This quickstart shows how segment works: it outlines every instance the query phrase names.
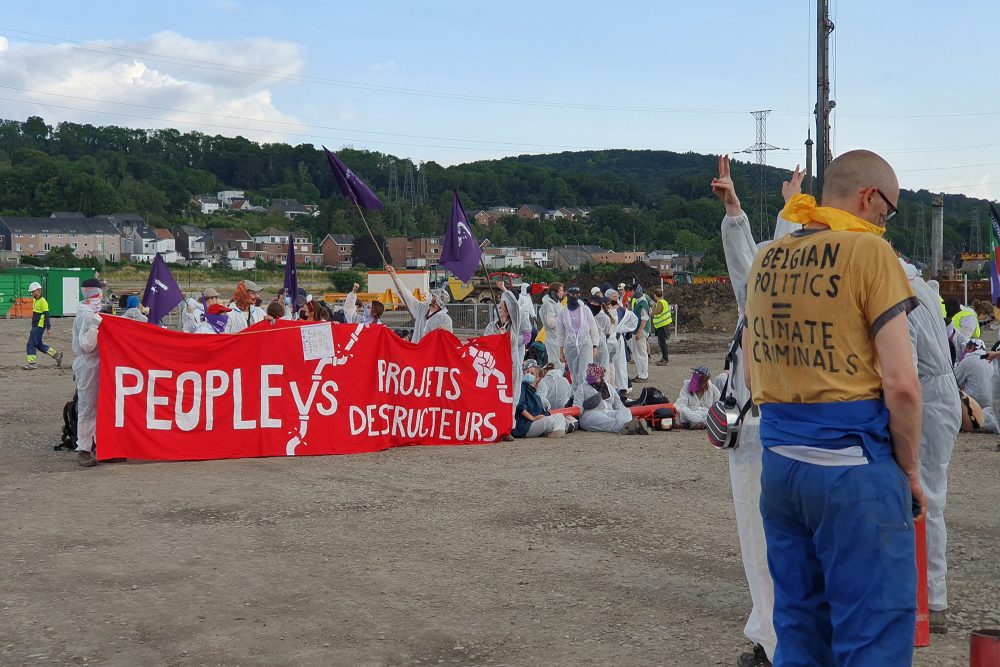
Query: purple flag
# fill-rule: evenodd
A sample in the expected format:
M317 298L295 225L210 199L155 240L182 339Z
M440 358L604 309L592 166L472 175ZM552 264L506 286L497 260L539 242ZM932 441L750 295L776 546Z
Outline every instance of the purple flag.
M294 244L294 232L289 232L289 242L286 260L283 286L285 290L285 294L290 297L293 312L297 310L299 305L299 295L298 290L296 262Z
M353 202L366 209L383 209L383 204L373 192L334 154L325 147L322 148L325 152L335 179L340 187L342 194Z
M468 220L457 191L453 191L453 204L450 220L445 233L440 261L443 266L457 277L464 282L468 282L475 273L479 265L482 251L470 228Z
M161 255L157 253L154 259L142 298L141 303L149 309L148 321L153 324L157 324L183 300L183 294Z

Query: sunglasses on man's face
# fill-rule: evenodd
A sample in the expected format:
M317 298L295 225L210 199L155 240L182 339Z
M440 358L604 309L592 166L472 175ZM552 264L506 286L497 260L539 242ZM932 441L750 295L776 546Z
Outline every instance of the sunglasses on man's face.
M888 212L884 218L885 222L887 222L895 216L898 211L897 207L893 204L889 200L880 189L876 188L876 191L882 199L888 208Z

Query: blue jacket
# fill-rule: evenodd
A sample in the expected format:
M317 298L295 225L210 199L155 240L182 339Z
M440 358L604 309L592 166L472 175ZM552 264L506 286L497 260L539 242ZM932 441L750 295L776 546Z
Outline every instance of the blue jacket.
M528 382L522 382L522 389L520 399L515 412L515 424L511 434L515 437L522 438L527 436L528 430L533 422L522 415L522 411L526 411L530 414L536 416L540 415L544 416L548 416L549 412L544 409L541 399L538 397L537 392Z

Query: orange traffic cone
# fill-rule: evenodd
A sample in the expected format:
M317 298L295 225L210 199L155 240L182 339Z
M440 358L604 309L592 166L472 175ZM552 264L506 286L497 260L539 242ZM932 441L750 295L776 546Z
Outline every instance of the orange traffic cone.
M917 602L916 629L914 647L925 647L930 645L928 598L927 554L926 541L926 528L925 519L915 520L916 559L918 580L917 584Z

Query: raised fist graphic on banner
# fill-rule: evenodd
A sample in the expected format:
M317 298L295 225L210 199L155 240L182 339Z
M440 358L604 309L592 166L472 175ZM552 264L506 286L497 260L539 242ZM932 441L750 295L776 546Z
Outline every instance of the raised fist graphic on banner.
M470 345L467 350L472 360L472 365L477 374L476 385L480 388L485 388L489 386L491 377L497 378L497 387L499 395L501 401L508 404L513 404L513 393L507 393L508 387L506 375L496 367L496 360L492 353L478 349Z

